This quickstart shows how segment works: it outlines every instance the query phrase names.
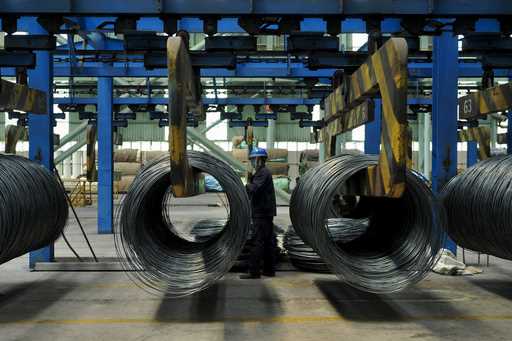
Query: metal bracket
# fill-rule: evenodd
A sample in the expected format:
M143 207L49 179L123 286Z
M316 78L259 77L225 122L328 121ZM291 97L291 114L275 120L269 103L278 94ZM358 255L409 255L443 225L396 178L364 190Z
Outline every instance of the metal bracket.
M408 154L409 136L407 130L407 73L408 51L406 40L402 38L391 38L378 50L355 72L343 81L325 100L326 115L325 119L327 126L322 129L322 141L326 144L328 156L332 156L334 151L329 148L336 135L345 130L371 119L369 98L381 97L383 107L381 137L381 149L378 164L369 168L360 181L363 185L359 194L372 196L401 197L405 189L405 182Z
M6 35L4 38L4 47L6 50L27 51L41 50L50 51L55 50L56 46L56 37L52 35Z
M1 50L0 53L0 67L12 67L21 68L19 67L33 69L35 66L36 61L34 53L29 52L22 52L14 51L10 52Z
M97 124L96 123L92 124L88 124L86 128L86 177L88 181L93 182L98 180L98 175L96 165L96 152L97 130Z
M335 52L339 51L339 41L337 37L328 36L324 36L322 32L316 33L308 33L292 34L288 37L287 42L287 48L288 52L301 52L322 51L326 51Z
M228 51L232 52L237 51L257 51L257 42L256 37L252 36L211 36L205 38L205 50L210 51Z
M512 83L507 83L480 91L471 93L463 97L459 98L458 102L459 104L459 118L471 121L484 117L489 114L507 110L512 108Z
M27 85L17 84L0 79L0 111L9 111L16 110L38 114L48 114L47 101L47 96L45 92L27 87Z
M276 17L272 16L266 17L261 17L245 16L238 19L238 23L245 31L251 35L279 35L285 33L289 33L293 32L300 31L300 26L301 18L296 16L290 17Z
M197 52L190 53L191 63L194 68L223 68L232 69L236 68L236 57L233 53L224 51L210 52ZM149 52L144 54L144 67L148 69L163 68L167 67L167 57L165 53L161 52Z
M459 130L458 133L458 142L467 142L474 141L478 143L478 153L480 161L487 159L491 156L490 147L490 139L491 133L489 127L468 127L470 128Z
M229 126L230 128L235 127L268 127L268 120L256 120L248 119L246 120L230 120L229 122Z
M198 175L189 165L186 151L187 139L187 118L189 111L196 118L201 119L204 115L203 106L201 100L200 86L198 86L199 80L195 71L192 66L188 49L181 37L170 37L167 42L167 53L169 101L169 142L171 171L171 181L173 194L177 197L185 197L199 194Z
M144 32L136 31L134 32L126 33L124 36L124 49L128 51L165 51L166 47L167 37L157 35L156 32Z

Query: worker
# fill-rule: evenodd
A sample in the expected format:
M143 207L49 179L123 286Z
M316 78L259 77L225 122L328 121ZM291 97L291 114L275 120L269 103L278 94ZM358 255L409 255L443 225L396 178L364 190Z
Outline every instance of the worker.
M254 244L250 254L249 265L249 273L240 276L241 279L256 279L261 277L261 263L263 263L263 270L262 275L270 277L275 277L275 270L276 240L273 228L273 217L276 216L276 202L275 193L272 176L265 164L268 156L266 150L262 148L253 147L249 156L254 172L249 175L246 187L251 203L253 227L253 236Z

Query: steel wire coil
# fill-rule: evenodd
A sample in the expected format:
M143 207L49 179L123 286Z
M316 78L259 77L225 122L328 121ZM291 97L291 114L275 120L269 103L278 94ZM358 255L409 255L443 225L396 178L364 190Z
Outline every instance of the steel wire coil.
M116 236L116 249L124 268L132 279L144 289L152 293L162 293L170 297L185 296L207 288L229 271L243 248L250 228L250 205L246 191L239 177L228 164L205 153L189 151L188 156L189 163L193 168L216 178L224 190L229 204L229 216L221 232L218 226L210 226L216 233L205 240L198 239L194 242L184 239L172 232L174 227L171 221L172 213L169 203L171 185L169 156L165 155L148 163L135 178L117 213L117 225L119 230Z
M512 156L501 156L482 161L450 180L443 189L442 198L447 216L446 230L450 237L459 245L468 249L512 260L512 231L511 227L512 217Z
M347 243L336 243L327 226L328 218L332 218L332 200L337 195L345 195L344 189L349 179L370 166L377 164L377 157L366 155L341 155L331 159L309 171L301 178L291 197L290 214L293 225L300 237L316 251L338 277L350 285L361 290L377 293L385 293L397 291L424 278L437 260L436 255L444 240L442 230L444 213L425 182L415 173L408 170L406 180L407 185L404 195L398 199L379 197L360 197L350 216L355 219L369 218L368 228L361 236Z
M290 225L285 234L283 245L287 252L289 260L296 268L307 271L323 273L330 273L331 271L323 259L318 255L316 251L302 240L295 231L294 227ZM368 226L368 219L328 218L327 227L335 243L347 243L361 236L366 230Z
M68 215L68 206L64 191L54 175L44 167L35 162L20 156L4 154L0 154L0 264L27 253L49 245L57 240L64 230Z

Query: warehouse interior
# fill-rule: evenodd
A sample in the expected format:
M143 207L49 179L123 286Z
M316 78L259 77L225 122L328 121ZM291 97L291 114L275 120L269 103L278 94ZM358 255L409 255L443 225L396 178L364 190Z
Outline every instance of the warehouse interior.
M512 329L512 233L512 171L512 130L507 129L512 115L512 3L504 0L287 1L251 0L178 1L3 0L0 9L0 340L253 340L363 340L398 340L416 338L427 340L509 340ZM256 214L255 180L262 168L268 170L277 212L268 217L273 229L259 257L261 217ZM252 279L255 259L266 266ZM274 272L265 272L269 252Z

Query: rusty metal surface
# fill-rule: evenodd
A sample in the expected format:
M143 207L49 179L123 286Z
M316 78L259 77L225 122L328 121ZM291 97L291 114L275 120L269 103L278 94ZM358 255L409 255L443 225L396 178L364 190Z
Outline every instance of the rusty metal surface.
M48 111L46 98L46 93L42 91L30 88L26 85L17 84L1 79L0 82L0 111L5 111L16 110L38 114L48 114Z
M202 117L204 113L198 84L199 80L195 72L192 67L190 58L187 47L181 37L170 37L167 42L168 81L169 97L169 145L171 160L171 179L173 194L177 197L183 197L195 195L198 191L197 181L197 177L193 169L189 166L186 149L187 143L187 113L192 113L197 117Z
M356 109L369 98L380 96L382 100L382 108L381 148L378 165L367 168L366 185L361 190L361 194L374 196L401 197L405 189L405 179L408 160L408 153L410 138L407 129L407 118L406 114L407 100L407 64L408 50L406 41L402 38L391 38L362 65L352 75L344 77L343 84L334 90L325 100L327 112L326 120L329 124L323 129L322 133L328 156L333 156L332 141L339 130L329 126L336 125L338 118L345 117L346 122L361 122L365 119L358 118Z
M490 146L490 142L491 132L489 127L470 127L463 130L458 130L458 142L466 142L473 141L478 143L478 156L480 161L487 159L491 156Z
M19 140L25 141L28 140L28 130L26 127L14 125L8 125L5 129L5 153L16 154L16 147Z
M326 109L327 119L326 117L327 128L322 131L322 140L328 136L334 136L351 130L374 120L374 104L372 100L365 100L365 101L347 112L341 112L336 114Z
M98 174L96 166L96 150L97 132L97 128L96 124L89 124L86 129L86 177L89 182L93 182L98 180Z

